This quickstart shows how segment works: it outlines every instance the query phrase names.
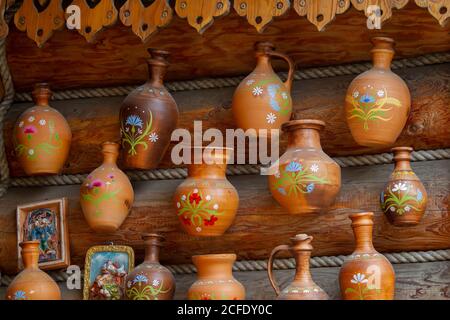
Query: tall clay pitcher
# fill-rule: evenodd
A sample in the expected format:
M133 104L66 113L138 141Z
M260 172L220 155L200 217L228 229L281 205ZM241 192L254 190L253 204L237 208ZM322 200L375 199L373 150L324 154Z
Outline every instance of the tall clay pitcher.
M275 248L270 255L268 263L268 274L270 282L280 300L328 300L329 298L326 292L323 291L313 280L311 276L309 267L310 263L310 258L313 248L311 244L313 237L305 234L299 234L292 238L291 239L291 245L281 245ZM274 279L273 272L273 261L276 254L281 251L288 251L295 257L296 265L296 271L294 281L281 291Z
M394 299L395 285L395 275L393 267L386 257L376 251L372 243L373 221L373 212L363 212L350 215L352 222L352 226L356 242L356 247L354 252L346 258L339 274L339 281L342 298L345 300L390 300Z
M409 114L411 102L410 93L406 83L397 75L391 71L391 64L394 54L394 40L390 38L380 37L376 37L371 40L374 46L372 50L373 67L355 78L350 85L347 92L345 105L347 122L353 137L359 145L373 147L383 147L391 145L395 142L405 125Z
M255 45L257 65L253 72L246 77L239 85L234 94L232 104L232 112L236 126L245 130L254 128L257 134L259 129L279 129L283 123L291 119L292 109L291 89L295 66L293 61L285 54L275 51L274 45L268 42L259 42ZM283 59L289 64L289 70L287 79L284 83L274 71L271 64L271 58L279 58Z

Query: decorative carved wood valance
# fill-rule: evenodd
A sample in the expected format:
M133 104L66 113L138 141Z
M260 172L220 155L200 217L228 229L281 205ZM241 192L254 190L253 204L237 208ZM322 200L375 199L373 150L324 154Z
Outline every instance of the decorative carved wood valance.
M300 16L304 16L321 31L339 14L346 12L352 6L365 14L368 18L368 27L370 22L379 28L383 22L389 19L393 13L393 9L403 9L410 0L259 0L176 0L173 9L168 0L156 0L149 5L147 1L139 0L128 0L119 8L115 7L114 0L72 0L69 6L78 6L80 27L77 31L86 38L88 42L92 42L96 34L102 29L115 24L120 9L120 19L125 26L130 26L135 34L144 42L160 28L167 26L172 19L174 9L180 18L187 19L188 24L195 28L200 34L213 24L215 18L228 14L232 5L235 11L244 18L260 32L275 18L284 14L292 7ZM19 30L26 31L28 36L41 46L50 38L54 31L63 28L64 22L62 0L24 0L20 8L15 15L15 24ZM444 27L450 19L450 0L413 0L417 6L428 9L429 13ZM0 38L4 38L7 33L7 26L4 20L4 10L13 4L15 0L0 0ZM65 12L66 21L74 18L71 13Z

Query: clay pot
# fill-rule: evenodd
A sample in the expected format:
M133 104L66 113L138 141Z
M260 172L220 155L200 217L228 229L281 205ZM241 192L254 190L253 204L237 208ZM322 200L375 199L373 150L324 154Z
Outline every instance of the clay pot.
M291 239L291 245L281 245L274 248L270 255L268 263L268 274L270 282L276 293L279 300L328 300L329 298L326 292L321 289L312 279L309 268L311 252L313 248L311 244L313 237L305 234L299 234L292 238ZM280 288L276 283L273 276L273 261L276 254L281 251L288 251L295 257L296 265L296 273L293 282L280 292Z
M274 174L269 175L269 188L275 200L291 214L316 213L322 212L332 205L340 189L341 183L341 171L339 165L323 152L320 142L320 136L319 132L324 128L325 123L318 120L293 120L283 124L282 128L288 135L288 146L286 151L280 158L278 164L278 170L273 168Z
M44 272L40 270L38 266L39 254L39 248L40 240L21 242L20 246L22 249L22 257L24 268L14 279L8 287L6 293L6 300L60 300L61 296L60 289L54 280Z
M426 209L427 201L427 193L423 185L420 180L412 170L410 163L410 157L413 150L411 147L397 147L392 149L394 155L395 167L385 188L381 193L380 200L381 208L391 224L398 226L410 226L417 225L420 221Z
M116 231L120 226L128 215L134 200L134 194L132 186L127 176L117 167L116 163L119 152L119 144L111 142L106 142L102 144L102 152L104 157L103 164L92 172L82 184L80 192L81 196L80 199L81 207L88 225L96 232L110 233Z
M232 272L233 263L236 261L236 254L211 254L209 255L198 255L192 257L193 262L197 269L197 279L188 290L188 300L245 300L245 287L233 277Z
M163 236L156 234L144 234L143 238L146 248L144 262L135 268L126 278L126 297L130 300L172 300L175 292L175 279L170 271L159 263L159 251L163 244L164 238Z
M355 78L350 85L347 92L345 105L347 122L353 137L359 145L373 147L383 147L391 145L395 142L405 125L409 114L411 102L410 93L406 83L397 75L391 71L390 67L392 59L394 55L394 40L390 38L376 37L371 40L374 46L372 50L373 67Z
M220 236L229 228L233 221L237 211L239 203L238 193L234 187L226 178L226 166L232 154L232 149L226 148L209 148L195 147L190 150L195 153L195 149L203 155L198 164L195 163L188 165L188 177L176 190L173 199L177 214L182 226L190 235L199 236Z
M251 129L259 130L260 129L280 129L281 125L291 118L292 110L292 101L290 93L295 67L294 63L287 55L275 51L274 45L268 42L259 42L255 44L257 65L253 72L246 77L239 85L234 94L232 102L232 112L236 125L244 130ZM272 68L270 58L280 58L285 60L289 66L289 72L286 82L282 82ZM263 136L262 131L259 135Z
M373 212L364 212L350 215L352 222L352 226L356 242L356 248L354 252L346 258L339 274L339 281L342 298L346 300L390 300L394 299L395 283L395 275L393 267L386 257L376 251L373 246L372 242L373 220Z
M66 120L60 112L47 105L52 94L47 83L40 83L35 85L32 93L35 105L21 114L15 124L14 129L13 138L15 153L22 167L27 175L38 175L59 174L62 170L69 153L72 136L70 128Z
M129 168L144 169L156 168L161 161L169 145L172 131L176 128L179 114L177 106L175 101L163 84L163 80L169 65L167 58L170 54L164 50L148 49L151 56L148 60L149 70L152 76L145 84L132 91L125 99L120 110L121 138L124 165Z

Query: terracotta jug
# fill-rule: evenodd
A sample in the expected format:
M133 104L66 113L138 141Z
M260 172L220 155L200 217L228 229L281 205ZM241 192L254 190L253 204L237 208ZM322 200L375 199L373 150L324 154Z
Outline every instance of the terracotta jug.
M391 149L394 153L395 168L391 175L387 185L381 193L380 200L381 208L391 224L398 226L410 226L417 225L420 221L426 209L427 201L427 192L420 180L412 170L410 163L410 158L413 148L409 147L398 147Z
M175 292L175 279L170 271L159 263L159 251L163 244L164 238L163 236L156 234L144 234L143 239L146 246L145 259L143 263L138 266L127 276L126 283L126 297L130 300L172 300Z
M36 175L59 174L62 170L69 153L72 136L70 128L66 120L60 112L50 107L48 103L52 95L48 84L44 83L39 83L35 85L32 93L35 105L24 112L20 115L14 127L13 140L16 155L22 167L27 175Z
M363 212L350 215L352 222L352 226L356 242L356 248L354 252L346 258L339 274L339 280L341 295L344 300L390 300L394 299L395 283L395 275L393 267L386 257L376 251L372 244L373 216L373 212Z
M293 120L283 124L282 130L288 134L288 146L286 151L280 158L278 164L278 170L274 170L274 174L269 175L269 188L275 200L291 214L312 213L318 213L325 210L332 205L340 189L341 183L341 173L340 166L324 153L321 147L319 133L325 126L324 122L317 120Z
M191 163L188 167L188 177L176 190L173 199L177 214L182 226L190 235L199 236L220 236L231 226L237 211L239 203L238 193L234 187L226 178L226 166L232 154L232 149L228 148L221 148L195 147L190 150L195 153L195 149L203 155L199 164Z
M149 80L143 85L132 91L125 99L120 110L121 138L124 156L124 165L129 168L144 169L149 169L157 167L164 155L169 145L172 131L176 128L179 114L177 106L175 101L163 84L163 80L169 65L167 58L170 54L164 50L148 49L151 57L148 61L149 69L151 76Z
M119 152L119 144L111 142L106 142L102 144L102 152L104 157L103 164L92 172L88 176L81 186L81 197L80 201L83 213L88 224L93 230L97 232L110 233L116 231L120 226L128 215L134 200L134 194L132 186L127 176L117 167L116 163Z
M390 68L392 59L394 55L394 40L390 38L380 37L376 37L371 40L374 46L372 50L373 67L355 78L350 85L347 92L345 105L347 122L353 137L359 145L373 147L382 147L392 145L397 139L405 125L409 114L411 102L410 93L406 84L399 76L392 72Z
M270 282L277 295L279 300L328 300L329 298L326 292L321 289L312 279L309 268L310 262L310 258L313 248L311 244L313 237L305 234L299 234L292 238L291 239L291 245L281 245L274 248L270 255L268 263L268 274ZM273 276L273 261L276 254L281 251L288 251L295 257L296 265L296 273L293 282L280 292L280 288L276 283Z
M60 300L61 296L60 289L54 280L44 272L40 270L38 266L39 254L39 247L40 241L34 240L20 243L24 268L14 279L8 287L6 293L6 300Z
M197 269L197 279L188 290L188 300L245 300L245 287L233 277L232 272L233 263L236 261L236 254L210 254L208 255L198 255L192 257L193 262Z
M234 94L232 102L232 112L236 125L244 130L251 129L259 130L260 129L280 129L281 125L291 118L292 110L291 88L294 74L295 66L292 60L285 54L275 51L274 45L268 42L258 42L255 46L257 62L256 68L238 86ZM271 58L280 58L285 60L289 66L288 76L286 81L282 82L272 68L271 62ZM266 134L256 132L262 136Z

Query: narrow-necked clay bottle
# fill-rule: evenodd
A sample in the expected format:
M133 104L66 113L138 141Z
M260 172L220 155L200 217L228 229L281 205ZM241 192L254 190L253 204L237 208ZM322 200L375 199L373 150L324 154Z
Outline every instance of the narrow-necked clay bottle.
M274 173L269 176L269 188L275 200L291 214L312 213L318 213L323 211L333 204L341 186L341 173L340 166L326 154L322 150L320 142L320 131L324 128L325 123L319 120L308 120L293 120L283 124L283 131L288 134L288 146L286 151L280 158L278 162L278 170L273 168Z
M372 243L373 221L373 212L363 212L350 215L352 222L352 226L356 242L356 247L354 252L346 258L339 274L339 280L341 295L344 300L390 300L394 299L395 285L395 275L393 267L386 257L376 251Z
M392 225L401 226L410 226L417 225L420 221L426 209L427 201L427 192L420 180L413 171L410 164L410 159L413 148L409 147L398 147L391 149L394 154L395 167L386 186L381 193L380 200L381 208Z
M102 165L89 174L87 178L81 186L80 195L80 199L81 207L87 222L92 229L97 232L109 233L117 230L128 215L131 209L134 199L134 194L132 186L127 176L117 167L116 163L119 153L119 144L112 142L106 142L102 144L102 151L104 159Z
M167 58L170 54L166 51L154 49L147 50L152 57L148 60L149 71L151 75L150 79L143 85L132 91L124 100L120 112L121 135L124 158L124 165L129 168L144 169L149 169L157 167L164 155L169 145L172 132L177 126L179 112L175 100L164 86L163 80L169 65Z
M237 192L233 185L226 178L226 166L232 154L232 149L228 148L221 148L195 147L191 149L195 154L195 150L200 151L203 155L198 164L193 163L188 166L188 177L183 183L179 185L174 194L173 201L181 224L188 234L196 236L220 236L230 227L235 217L239 203L239 197Z
M270 282L276 293L279 300L328 300L329 298L326 292L321 289L312 279L309 266L310 266L310 258L313 248L311 244L313 237L305 234L299 234L292 238L291 239L291 245L281 245L274 248L270 255L268 263L268 274ZM294 281L281 291L279 287L276 283L273 276L273 261L276 254L281 251L289 251L294 256L296 263L296 271Z
M159 255L160 249L163 245L164 237L158 234L144 234L142 237L146 246L144 262L138 266L127 276L126 283L126 297L130 300L172 300L175 292L175 279L170 271L159 263Z
M238 86L234 94L232 102L232 112L236 126L245 130L250 129L260 130L258 129L279 129L283 123L287 121L291 118L292 110L291 88L295 66L292 60L285 54L275 51L274 45L268 42L257 42L255 46L257 62L256 68ZM289 66L289 70L287 80L283 83L274 71L271 64L271 58L280 58L285 60Z
M390 38L380 37L376 37L371 40L374 46L372 50L373 67L355 78L350 85L347 92L345 105L347 122L353 137L358 144L371 147L383 147L391 145L395 142L405 125L409 114L411 102L410 93L406 83L397 75L391 71L391 62L395 53L394 48L394 40Z
M24 268L24 270L17 275L8 287L6 293L6 300L60 300L61 296L60 289L54 280L44 272L40 270L38 266L39 254L39 247L40 241L34 240L20 243Z
M24 112L20 115L14 127L13 140L16 155L22 167L27 175L59 174L62 170L69 153L72 136L70 128L66 120L60 112L54 109L49 106L49 100L52 95L48 84L44 83L39 83L35 85L32 93L35 105Z
M188 300L245 300L245 287L233 277L232 272L233 263L236 261L236 254L210 254L208 255L200 255L192 257L193 262L197 269L197 279L188 290Z

